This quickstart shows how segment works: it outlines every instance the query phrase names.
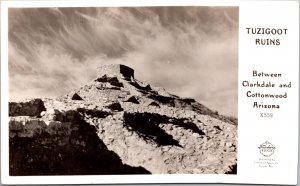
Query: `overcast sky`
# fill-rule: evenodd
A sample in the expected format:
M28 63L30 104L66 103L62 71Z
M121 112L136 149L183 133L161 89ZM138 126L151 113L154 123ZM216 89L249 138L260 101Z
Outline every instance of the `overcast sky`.
M147 8L57 8L9 9L9 89L10 100L19 100L29 97L54 97L65 94L81 86L95 78L96 74L96 67L104 64L119 63L127 65L135 69L135 76L138 80L158 86L163 87L168 91L183 97L192 97L212 109L227 115L237 116L237 103L238 29L238 7L149 7Z

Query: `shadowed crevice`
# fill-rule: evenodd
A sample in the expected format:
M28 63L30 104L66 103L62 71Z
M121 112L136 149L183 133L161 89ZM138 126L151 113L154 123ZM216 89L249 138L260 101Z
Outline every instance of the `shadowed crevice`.
M118 87L123 87L123 83L119 82L118 78L116 77L107 77L107 75L103 75L102 77L98 78L95 80L96 82L109 83L111 85Z
M159 145L171 145L180 146L178 141L175 140L171 135L167 134L164 130L159 127L159 124L164 123L170 123L178 126L183 128L187 130L188 129L192 130L194 133L198 133L200 135L204 135L205 133L198 128L195 124L183 118L179 119L170 117L167 116L154 113L126 113L125 111L124 116L124 122L125 126L126 126L132 130L137 132L142 138L146 139L150 139L154 141Z
M145 113L137 113L133 114L129 113L124 113L124 125L131 130L137 132L137 134L145 140L151 140L155 141L158 145L162 146L167 145L171 145L180 146L179 142L174 139L173 139L172 135L167 134L165 131L158 126L159 122L156 121L155 118L150 117Z
M174 102L175 98L171 97L163 96L156 94L152 94L148 95L148 98L152 99L161 103L166 104L169 106L173 107L175 106Z
M78 108L77 107L77 111L83 114L86 114L93 117L103 118L107 117L107 116L112 114L112 113L105 111L94 109Z

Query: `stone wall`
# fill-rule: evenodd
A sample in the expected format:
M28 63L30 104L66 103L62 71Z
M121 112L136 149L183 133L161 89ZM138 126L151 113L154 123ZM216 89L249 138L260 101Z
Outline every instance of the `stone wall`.
M9 102L9 116L24 116L39 117L41 112L46 110L46 109L42 100L40 99L34 99L27 102Z
M119 64L113 64L109 65L105 65L97 68L97 72L98 78L99 78L105 75L110 76L110 77L113 76L119 77L127 79L134 78L134 70L127 66Z
M67 118L66 122L56 121L52 121L47 125L42 119L36 118L15 117L10 119L9 126L10 131L9 146L9 174L12 176L25 176L48 175L94 175L117 174L150 174L149 171L142 167L135 167L123 164L119 156L114 152L109 150L102 140L97 136L97 132L95 127L87 123L80 117L80 113L76 111L68 111L66 115L72 115L72 118Z

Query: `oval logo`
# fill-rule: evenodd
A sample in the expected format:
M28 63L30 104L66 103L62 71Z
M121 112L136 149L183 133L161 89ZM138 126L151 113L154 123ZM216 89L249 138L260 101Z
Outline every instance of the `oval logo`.
M258 147L259 149L261 154L266 157L269 157L274 154L275 146L270 143L270 142L267 141L265 142Z

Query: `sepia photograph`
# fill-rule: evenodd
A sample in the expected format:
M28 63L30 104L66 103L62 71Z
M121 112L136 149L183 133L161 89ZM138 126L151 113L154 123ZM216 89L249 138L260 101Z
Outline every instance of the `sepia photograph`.
M239 6L154 6L150 7L69 7L27 8L8 8L8 43L9 149L9 176L100 175L173 174L237 174L238 84L238 56Z

